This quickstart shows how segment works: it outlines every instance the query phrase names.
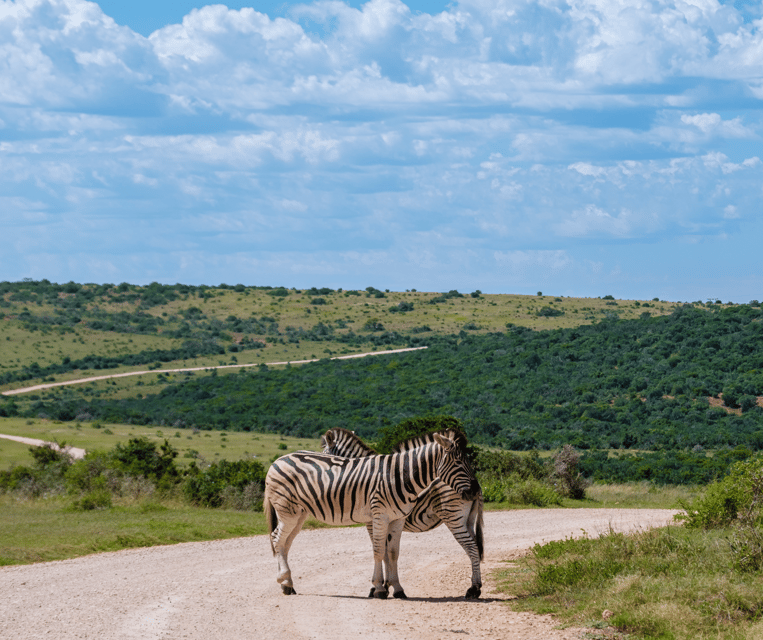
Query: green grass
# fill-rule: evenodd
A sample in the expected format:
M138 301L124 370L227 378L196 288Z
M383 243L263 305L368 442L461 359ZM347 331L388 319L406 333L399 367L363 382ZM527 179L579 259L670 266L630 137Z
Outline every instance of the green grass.
M210 462L223 459L232 461L253 456L266 467L274 456L301 449L320 450L320 441L316 439L298 438L269 434L241 432L201 431L163 427L111 424L103 424L94 429L94 422L66 423L37 419L31 420L20 418L0 418L0 433L50 441L54 440L87 450L110 450L119 442L123 443L134 437L144 436L161 445L166 438L179 452L177 462L181 467L190 463L194 451ZM0 438L0 469L6 469L13 465L29 465L33 462L27 445Z
M720 639L727 640L751 640L763 637L763 592L760 573L745 573L734 570L728 531L687 530L681 527L667 527L641 532L631 536L610 532L596 539L568 540L535 546L531 553L497 574L501 590L519 597L511 602L514 609L555 614L563 623L597 628L611 637L613 632L628 634L628 638L691 640ZM606 621L602 615L605 610L613 613Z
M69 509L70 500L63 498L22 500L6 495L0 497L0 565L21 564L72 558L99 552L193 541L220 539L256 535L267 532L263 513L206 509L171 503L146 502L126 503L106 510L74 511Z
M569 508L639 508L662 509L679 509L681 503L691 502L703 491L705 487L685 485L673 486L658 486L645 482L620 484L593 484L586 489L586 498L582 500L575 500L563 499L563 506Z

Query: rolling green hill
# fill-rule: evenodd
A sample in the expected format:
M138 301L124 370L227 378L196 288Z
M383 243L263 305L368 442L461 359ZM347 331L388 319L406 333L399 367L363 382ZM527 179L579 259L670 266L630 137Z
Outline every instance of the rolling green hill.
M64 381L85 376L147 369L291 361L407 346L430 336L456 335L463 330L473 335L505 330L508 323L540 330L591 324L609 317L634 318L646 313L657 315L670 313L677 305L662 301L618 301L609 296L594 299L457 293L389 292L369 287L363 291L335 291L324 288L300 290L277 287L151 285L143 287L131 285L55 284L46 281L0 282L0 392L49 380Z

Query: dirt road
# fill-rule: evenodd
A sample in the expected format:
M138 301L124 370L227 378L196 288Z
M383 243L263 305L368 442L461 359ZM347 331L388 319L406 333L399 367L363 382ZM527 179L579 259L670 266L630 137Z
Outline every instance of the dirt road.
M298 596L283 596L276 581L276 565L266 536L130 550L95 555L66 561L0 568L0 637L18 640L36 638L114 640L192 639L345 640L349 638L396 640L439 640L462 637L503 640L569 640L581 638L583 630L558 630L552 618L511 612L504 602L508 595L495 593L490 573L504 561L537 542L587 534L594 536L612 527L617 530L643 529L668 523L673 513L665 510L555 510L486 512L483 598L465 603L461 598L471 581L468 559L445 527L423 534L403 534L399 572L409 600L367 600L372 568L371 545L363 527L301 531L289 555Z
M259 363L250 363L248 364L236 364L201 367L143 370L89 377L58 382L40 384L27 387L14 389L0 392L0 395L9 396L35 392L63 386L76 385L111 379L145 375L149 374L193 372L211 370L237 369L259 367ZM340 360L360 358L422 350L428 347L420 347L402 348L383 351L370 352L332 357L331 360ZM321 359L307 359L305 360L297 360L266 363L267 366L294 365L317 362Z
M10 435L0 434L0 438L15 441L24 444L35 446L41 446L46 444L50 444L60 450L60 447L55 443L42 440L24 437ZM69 446L65 446L63 450L67 452L73 459L82 459L86 454L86 450Z

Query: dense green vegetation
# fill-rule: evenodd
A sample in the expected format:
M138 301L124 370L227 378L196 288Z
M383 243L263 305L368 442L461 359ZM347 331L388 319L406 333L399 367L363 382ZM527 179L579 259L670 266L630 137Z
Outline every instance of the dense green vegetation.
M679 517L687 526L644 531L628 536L611 531L595 539L587 537L535 545L530 555L520 560L517 566L502 573L503 588L522 596L513 602L515 607L554 614L566 621L595 627L604 631L632 634L627 637L683 640L760 638L763 631L763 591L760 587L763 562L763 455L759 454L747 461L736 463L727 477L710 485L705 493L685 506Z

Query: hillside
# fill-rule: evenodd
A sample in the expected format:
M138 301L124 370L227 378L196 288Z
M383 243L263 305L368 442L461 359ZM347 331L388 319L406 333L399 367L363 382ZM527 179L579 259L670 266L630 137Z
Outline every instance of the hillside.
M324 288L301 290L274 287L158 285L56 284L46 281L0 282L0 391L52 380L63 381L106 370L114 374L139 369L301 360L418 344L432 336L454 335L464 331L473 336L505 330L508 323L533 329L557 329L592 324L608 317L635 318L645 313L660 315L672 312L676 304L662 301L618 301L609 296L596 299L462 293L389 292L370 287L363 291L335 291ZM125 393L133 396L136 390L128 384Z
M751 450L763 449L763 328L760 305L676 305L644 308L645 303L597 299L597 308L609 314L594 324L584 316L581 300L475 295L368 292L297 292L273 294L279 289L253 290L248 294L222 288L196 323L181 319L190 299L163 302L163 306L176 305L175 312L142 313L164 321L151 337L171 340L170 333L207 331L207 342L223 350L215 359L254 357L264 363L262 350L278 356L287 347L321 353L388 346L428 345L427 350L355 361L322 361L303 366L279 368L257 367L226 375L162 374L120 388L96 383L7 399L0 412L67 420L95 418L106 421L215 429L270 432L313 438L328 427L345 426L372 440L380 428L417 415L451 414L462 420L473 442L516 450L557 448L567 443L589 450L712 450L741 446ZM289 323L307 319L301 330L278 324L273 333L253 334L220 330L218 323L236 324L245 310L232 307L231 303L274 306ZM97 331L87 324L96 309L85 310L74 331ZM269 345L256 350L230 351L244 342L262 340ZM34 333L34 320L20 317L7 323L28 323L15 329ZM513 320L549 325L546 331L534 331ZM558 326L572 316L583 316L577 327ZM381 330L362 330L368 320L385 326ZM612 311L628 310L631 319L618 319ZM128 341L142 334L110 333ZM519 307L536 312L516 318ZM13 375L31 369L28 365L10 370ZM413 310L390 310L411 303ZM49 328L47 341L55 341L53 330ZM318 294L326 304L312 304ZM221 304L221 315L210 315ZM652 316L654 310L672 314ZM219 320L226 313L235 319Z

